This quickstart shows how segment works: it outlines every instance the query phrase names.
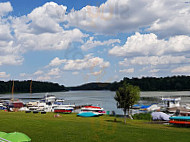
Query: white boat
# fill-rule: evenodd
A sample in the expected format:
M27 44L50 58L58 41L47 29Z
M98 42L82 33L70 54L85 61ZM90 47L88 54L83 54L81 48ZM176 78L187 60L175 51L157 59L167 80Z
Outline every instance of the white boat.
M63 99L59 99L55 97L57 96L50 94L46 93L43 99L39 100L42 102L48 103L51 104L55 102L62 103L65 101Z
M21 111L29 111L29 108L25 107L22 107L18 110Z
M161 99L163 103L163 107L171 108L176 107L180 107L180 105L181 97L176 98L172 98L168 97L169 98L165 98L161 97L163 98Z
M43 99L40 100L43 102L49 103L50 102L51 103L56 101L56 99L55 95L53 95L46 93Z
M105 112L103 108L94 106L86 106L81 108L81 112L92 112L98 115L103 115Z
M147 108L147 111L153 112L151 111L156 111L160 110L161 107L156 104L152 104L151 106Z

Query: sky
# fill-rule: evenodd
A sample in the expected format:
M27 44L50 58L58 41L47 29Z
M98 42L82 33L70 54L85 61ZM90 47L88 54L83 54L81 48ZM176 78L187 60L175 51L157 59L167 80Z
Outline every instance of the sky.
M67 86L72 86L79 85L90 82L109 82L118 81L126 77L132 78L133 77L161 77L177 75L190 75L190 0L184 0L106 0L58 0L54 1L40 0L13 0L15 1L0 0L0 80L31 80L55 82Z

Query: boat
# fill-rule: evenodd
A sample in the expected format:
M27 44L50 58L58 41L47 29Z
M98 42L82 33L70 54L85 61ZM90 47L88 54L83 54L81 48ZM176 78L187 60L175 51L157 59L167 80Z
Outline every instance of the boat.
M162 97L161 99L163 103L162 106L164 107L171 108L176 107L180 107L180 105L181 97L173 98L167 97L169 98L164 98Z
M156 111L160 110L161 107L156 104L152 104L151 106L147 108L148 113L149 112Z
M96 117L100 116L100 115L94 112L81 112L77 114L77 116L84 117Z
M105 112L103 108L94 106L85 106L81 108L81 112L93 112L99 115L101 115L105 114Z
M5 107L3 102L0 102L0 110L5 110L6 109L6 105Z
M57 113L73 113L71 112L75 109L72 107L67 107L63 105L64 106L59 106L54 108L54 112Z
M175 116L168 118L170 119L169 123L171 124L180 125L185 125L183 126L187 125L185 126L190 126L190 116Z
M21 111L28 111L30 110L26 107L22 107L18 110Z
M188 104L184 105L180 105L181 98L179 97L177 98L162 98L163 103L162 106L162 107L166 109L165 111L171 114L176 114L174 113L178 112L178 115L185 116L190 116L190 108Z
M11 102L14 108L20 108L24 107L24 102L17 100L15 101L13 101Z
M44 97L44 98L41 99L41 102L50 103L52 103L56 101L56 99L55 95L50 94L46 93Z

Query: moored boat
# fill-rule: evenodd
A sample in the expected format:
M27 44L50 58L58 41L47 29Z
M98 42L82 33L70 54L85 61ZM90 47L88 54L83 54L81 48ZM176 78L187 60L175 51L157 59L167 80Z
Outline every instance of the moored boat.
M73 109L72 107L58 106L59 107L54 108L54 112L57 113L72 113Z
M99 115L101 115L105 114L105 112L103 108L94 106L85 106L81 108L81 112L93 112Z
M100 116L100 115L94 112L81 112L77 114L77 116L84 117L96 117Z
M175 117L170 117L170 119L169 123L172 124L179 125L183 125L190 126L190 116L173 116Z

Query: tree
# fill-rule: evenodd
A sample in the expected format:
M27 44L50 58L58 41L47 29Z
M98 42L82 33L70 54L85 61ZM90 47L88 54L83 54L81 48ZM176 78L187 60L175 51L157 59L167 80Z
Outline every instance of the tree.
M140 97L140 88L138 86L134 86L129 84L124 83L123 86L118 89L118 91L116 91L116 94L114 98L117 102L117 108L122 108L124 113L124 121L126 124L126 112L128 112L129 117L132 118L130 114L130 110L135 103L137 103Z

